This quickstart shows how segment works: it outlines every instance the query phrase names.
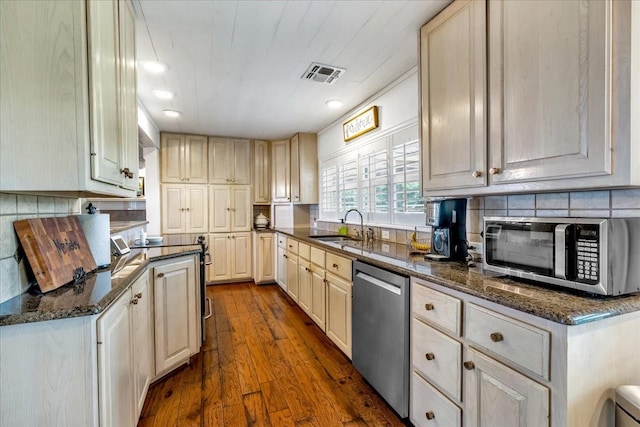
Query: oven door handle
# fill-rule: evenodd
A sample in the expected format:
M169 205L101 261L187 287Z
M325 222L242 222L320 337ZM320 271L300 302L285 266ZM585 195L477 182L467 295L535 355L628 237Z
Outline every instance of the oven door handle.
M568 224L557 224L554 231L555 236L554 253L554 274L556 278L567 279L567 244L566 240L567 230L572 225Z
M213 314L212 307L212 303L211 298L207 297L206 299L207 303L208 311L209 314L205 315L204 320L209 319L212 315Z

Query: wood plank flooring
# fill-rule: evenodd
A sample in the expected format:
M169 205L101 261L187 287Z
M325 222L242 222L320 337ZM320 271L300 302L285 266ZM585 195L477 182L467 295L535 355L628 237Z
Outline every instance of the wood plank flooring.
M402 422L353 367L349 360L326 336L315 324L277 285L257 286L252 283L208 286L207 294L213 301L213 315L206 323L207 339L200 353L192 359L192 363L152 385L149 390L138 426L195 426L206 427L229 426L313 426L317 427L348 426L403 426Z

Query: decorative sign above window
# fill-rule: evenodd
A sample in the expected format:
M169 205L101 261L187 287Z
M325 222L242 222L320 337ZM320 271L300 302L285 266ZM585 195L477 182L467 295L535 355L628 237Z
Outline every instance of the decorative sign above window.
M349 120L343 124L343 133L344 141L347 142L368 132L378 127L378 106L372 106L372 107Z

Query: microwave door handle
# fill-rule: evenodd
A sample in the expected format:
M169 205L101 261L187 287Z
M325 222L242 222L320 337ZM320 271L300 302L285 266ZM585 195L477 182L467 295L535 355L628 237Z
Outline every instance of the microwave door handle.
M554 256L555 263L554 268L554 274L556 278L567 279L567 244L566 240L567 230L570 226L570 224L560 224L555 227L554 235L555 233Z

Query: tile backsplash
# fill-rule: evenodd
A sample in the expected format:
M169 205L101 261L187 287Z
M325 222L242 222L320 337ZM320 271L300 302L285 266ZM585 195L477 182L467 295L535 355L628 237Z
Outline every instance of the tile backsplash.
M12 222L23 219L53 217L58 217L81 213L81 199L53 197L0 193L0 303L12 298L26 291L30 285L25 270L26 258L17 263L13 256L18 246L18 241Z

